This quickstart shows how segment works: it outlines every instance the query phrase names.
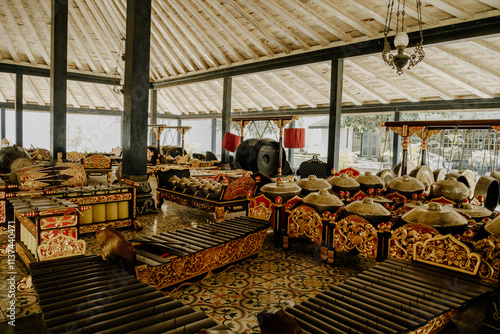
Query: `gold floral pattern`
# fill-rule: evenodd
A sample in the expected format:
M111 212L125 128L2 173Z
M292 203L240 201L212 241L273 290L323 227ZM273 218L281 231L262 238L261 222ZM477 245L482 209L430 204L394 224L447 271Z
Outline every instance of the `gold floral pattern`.
M378 241L377 236L377 232L374 226L365 219L356 215L350 215L341 220L336 224L335 231L335 251L339 251L344 252L356 249L361 253L371 259L375 259L377 254L377 245Z
M474 245L474 252L479 254L481 258L481 263L478 275L483 279L493 282L499 282L500 260L500 235L491 235L487 238L479 241Z
M479 269L481 262L481 258L477 253L471 252L467 246L449 234L445 236L441 235L435 236L424 241L420 241L415 243L413 258L415 260L437 266L443 267L457 271L467 273L472 275L476 275Z
M55 236L43 242L38 246L37 251L39 261L60 258L77 255L84 255L85 253L86 244L84 240L78 240L74 237L59 233Z
M440 233L434 228L430 226L422 224L410 223L394 230L391 237L389 249L389 257L393 257L405 260L413 260L413 251L415 243L419 241L424 241Z
M322 239L322 221L319 215L316 210L306 205L301 205L288 213L288 226L287 233L288 237L298 237L304 235L316 244L320 246Z

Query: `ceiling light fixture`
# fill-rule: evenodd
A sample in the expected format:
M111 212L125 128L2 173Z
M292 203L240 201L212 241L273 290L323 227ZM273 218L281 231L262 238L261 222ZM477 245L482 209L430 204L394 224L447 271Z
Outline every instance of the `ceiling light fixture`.
M382 57L385 63L397 71L397 73L401 75L406 65L408 70L423 60L425 56L425 53L423 49L423 35L422 28L421 5L421 0L416 0L416 4L418 24L420 35L420 41L416 45L413 54L409 55L404 53L405 49L408 45L409 41L409 37L405 31L404 23L405 15L405 4L406 0L397 0L396 17L396 34L394 40L394 44L397 50L397 54L393 55L391 52L391 47L387 37L391 29L391 24L394 8L394 0L389 0L387 8L387 12L385 20L384 33L384 48L382 52Z

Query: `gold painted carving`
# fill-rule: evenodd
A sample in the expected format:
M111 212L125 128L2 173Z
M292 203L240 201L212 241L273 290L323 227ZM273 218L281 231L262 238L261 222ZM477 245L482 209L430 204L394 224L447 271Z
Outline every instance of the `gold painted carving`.
M288 230L288 237L298 237L302 235L307 237L316 244L319 245L321 244L322 236L322 221L319 215L314 209L310 207L305 205L301 205L289 213Z
M261 250L266 233L265 229L244 237L207 249L201 251L185 257L174 257L171 262L155 267L151 267L145 264L136 266L136 276L140 280L159 289L163 289L169 286L212 271L213 270L257 253Z
M40 227L42 230L56 228L64 227L73 226L77 225L77 222L76 215L66 215L62 216L57 216L42 218L40 220Z
M81 205L100 203L112 202L117 201L122 201L129 200L133 197L131 193L120 193L122 194L101 195L95 196L91 196L73 197L68 198L66 199L74 204Z
M440 235L435 236L424 241L420 241L415 243L413 259L417 261L450 269L461 272L467 273L472 275L476 275L480 267L481 261L479 254L470 251L468 247L449 234L444 236Z
M337 222L335 229L335 250L344 252L356 249L361 253L366 255L368 258L375 259L377 254L377 232L374 226L365 219L356 215L351 215Z
M79 233L88 233L95 232L109 225L110 225L116 228L127 227L131 226L133 222L132 221L131 219L127 219L123 220L118 220L110 222L105 222L97 224L80 225L79 228Z
M478 274L481 278L491 282L499 283L500 259L500 235L496 234L497 235L491 235L486 238L479 241L475 243L474 252L479 254L481 258L481 263Z
M58 234L58 235L48 240L43 242L38 246L37 251L39 261L42 261L50 259L62 258L70 256L79 255L84 255L85 253L86 244L84 240L79 240L75 238L62 234Z
M252 217L268 221L270 221L272 214L272 209L269 208L264 205L264 203L261 203L257 205L249 208L249 217Z
M84 159L83 164L84 168L89 169L104 169L111 168L111 160L110 158L100 154L95 154Z
M439 316L435 318L430 321L425 325L413 331L408 332L408 334L425 334L436 333L438 332L448 324L451 319L457 312L457 310L452 310Z
M413 251L415 243L419 241L424 241L440 233L437 230L430 226L421 224L410 223L396 229L392 232L389 251L389 257L393 257L405 260L413 260Z

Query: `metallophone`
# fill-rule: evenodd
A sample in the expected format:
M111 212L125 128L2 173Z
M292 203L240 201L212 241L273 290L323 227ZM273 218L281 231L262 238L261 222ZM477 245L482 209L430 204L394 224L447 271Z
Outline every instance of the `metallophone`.
M39 301L44 317L47 333L93 333L136 333L145 334L150 333L191 334L198 333L201 329L224 330L229 328L218 324L203 313L181 303L137 279L116 265L103 260L100 256L77 256L31 263L30 268L33 284L39 296Z
M137 278L159 289L172 289L183 282L199 278L221 268L256 255L262 247L269 224L268 221L246 216L240 216L216 223L206 224L159 234L148 237L144 236L133 240L140 243L134 246L137 260L142 263L135 267Z

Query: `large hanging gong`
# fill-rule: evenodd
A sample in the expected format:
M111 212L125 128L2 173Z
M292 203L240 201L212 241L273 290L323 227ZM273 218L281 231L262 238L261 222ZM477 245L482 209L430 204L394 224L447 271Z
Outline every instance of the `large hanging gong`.
M276 174L279 166L279 156L280 152L279 147L279 142L272 139L260 139L254 146L250 158L250 163L252 167L252 171L258 171L268 176L272 176ZM286 156L284 150L282 150L282 162L286 161Z
M234 164L237 169L250 170L255 173L257 171L252 170L252 167L250 163L250 158L254 145L260 140L255 138L250 138L240 143L235 152Z

